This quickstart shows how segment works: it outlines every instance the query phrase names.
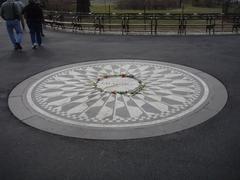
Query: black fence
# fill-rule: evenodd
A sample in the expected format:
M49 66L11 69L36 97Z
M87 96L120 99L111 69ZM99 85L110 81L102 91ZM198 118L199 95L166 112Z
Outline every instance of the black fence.
M56 29L69 29L74 32L79 31L92 31L96 33L102 33L107 31L118 32L125 34L140 32L148 33L152 35L156 35L165 32L165 33L169 32L176 33L181 35L185 35L189 32L194 33L204 32L208 34L214 34L217 32L228 32L237 33L240 29L240 14L227 14L229 15L213 13L209 14L167 14L155 13L143 14L139 13L119 14L107 14L109 13L101 14L82 14L67 12L45 11L45 24L50 27Z

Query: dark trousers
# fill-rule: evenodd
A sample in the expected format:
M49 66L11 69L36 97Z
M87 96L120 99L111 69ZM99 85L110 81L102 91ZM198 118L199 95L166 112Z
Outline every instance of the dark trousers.
M43 37L44 34L43 31L43 24L41 24L41 28L40 33Z
M42 26L41 22L29 21L28 20L27 24L29 28L30 32L31 39L32 43L33 44L38 43L36 44L41 45L42 41L41 36L41 30Z

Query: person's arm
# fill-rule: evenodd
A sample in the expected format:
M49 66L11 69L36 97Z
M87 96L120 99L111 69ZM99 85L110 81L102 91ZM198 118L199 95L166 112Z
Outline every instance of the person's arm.
M44 22L44 18L43 11L41 7L39 7L40 9L40 17L42 24Z
M21 13L20 19L23 30L25 30L25 23L23 15Z
M4 8L1 6L0 10L1 16L4 20L5 19L4 16Z
M42 23L44 22L44 18L42 9L38 3L37 10L36 8L37 12L37 16L38 20Z
M28 8L24 7L22 11L22 14L26 21L27 18L26 11L26 9Z
M20 1L19 0L20 4L19 2L20 12L20 19L23 30L25 31L25 23L23 14L24 4Z

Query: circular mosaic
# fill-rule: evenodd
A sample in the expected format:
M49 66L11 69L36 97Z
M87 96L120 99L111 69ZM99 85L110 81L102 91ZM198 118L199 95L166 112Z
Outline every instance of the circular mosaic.
M143 85L142 81L135 78L134 75L127 75L123 73L124 74L116 75L106 75L100 78L98 78L96 83L94 84L96 88L97 88L102 92L110 92L113 94L124 94L133 95L138 93L142 90L145 85Z
M58 68L41 74L34 78L34 82L29 83L23 93L24 101L24 105L35 115L41 117L41 121L51 121L51 123L70 127L74 127L74 132L79 130L75 128L85 128L89 129L93 128L103 134L113 134L115 129L117 134L123 132L127 129L130 130L136 128L159 126L178 121L207 105L211 94L209 85L200 77L182 66L178 66L170 64L150 61L117 60L115 61L101 61L77 64ZM59 134L75 136L65 132ZM203 73L196 70L197 75ZM192 123L198 124L196 121Z

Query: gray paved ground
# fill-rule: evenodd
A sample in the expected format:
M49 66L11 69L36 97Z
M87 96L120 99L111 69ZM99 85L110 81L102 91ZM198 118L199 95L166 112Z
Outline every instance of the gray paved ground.
M124 36L100 36L47 32L44 41L45 47L36 51L31 50L27 34L26 33L23 53L14 52L8 41L4 26L0 24L0 134L0 180L29 180L36 179L41 180L96 179L125 180L129 179L146 180L156 179L171 180L194 179L225 180L240 179L240 72L240 36L222 36L212 37L204 36L170 37ZM12 115L8 108L7 101L9 93L18 83L35 74L54 67L78 62L102 59L112 59L115 58L132 58L137 59L160 60L188 66L199 69L216 77L225 84L229 94L229 100L224 109L216 116L205 123L193 128L169 135L158 137L134 140L116 141L97 141L71 138L50 134L37 130L22 123Z

